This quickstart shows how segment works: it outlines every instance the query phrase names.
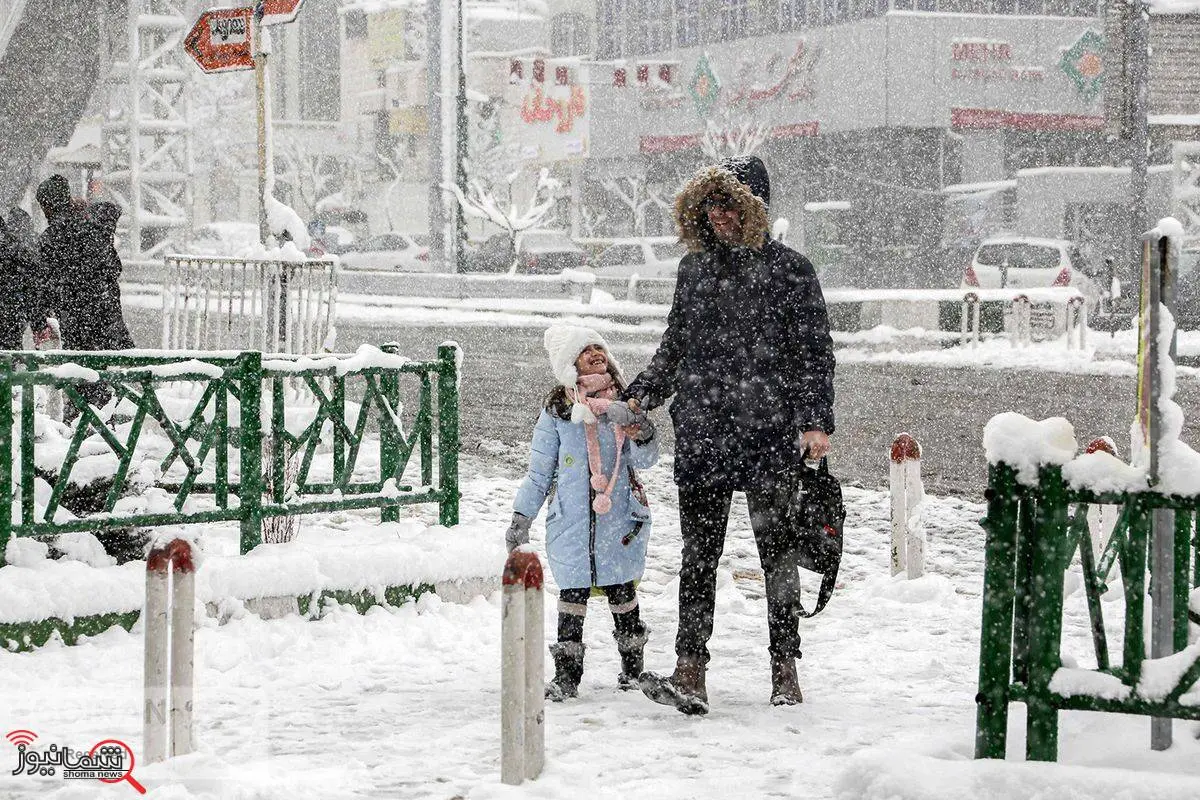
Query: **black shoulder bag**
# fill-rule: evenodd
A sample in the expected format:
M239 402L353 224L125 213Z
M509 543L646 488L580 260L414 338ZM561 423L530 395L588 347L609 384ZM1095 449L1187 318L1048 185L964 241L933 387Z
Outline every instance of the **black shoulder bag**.
M815 469L803 464L799 471L799 485L789 512L788 527L794 539L797 564L806 569L822 574L823 577L815 609L810 613L801 608L799 613L806 617L813 617L823 609L832 595L839 569L843 548L843 533L846 511L839 482L829 471L827 461L824 457Z

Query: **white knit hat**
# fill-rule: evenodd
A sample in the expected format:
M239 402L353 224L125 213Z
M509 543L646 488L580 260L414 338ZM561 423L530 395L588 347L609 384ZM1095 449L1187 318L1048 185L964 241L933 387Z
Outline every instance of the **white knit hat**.
M548 354L554 376L565 387L574 387L579 379L575 364L576 360L586 347L593 344L602 346L614 371L623 377L620 366L603 337L595 330L583 326L567 325L555 325L546 330L544 336L544 346Z

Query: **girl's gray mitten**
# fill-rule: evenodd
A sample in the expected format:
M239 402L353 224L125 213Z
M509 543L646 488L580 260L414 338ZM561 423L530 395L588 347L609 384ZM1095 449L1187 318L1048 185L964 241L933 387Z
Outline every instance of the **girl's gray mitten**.
M507 551L511 553L516 547L528 543L529 539L529 531L532 521L532 519L518 512L514 512L510 526L505 535L505 539Z

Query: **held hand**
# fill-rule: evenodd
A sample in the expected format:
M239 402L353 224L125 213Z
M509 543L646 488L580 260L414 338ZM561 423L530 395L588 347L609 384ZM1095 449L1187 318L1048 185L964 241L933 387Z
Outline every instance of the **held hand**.
M54 338L55 334L53 328L48 324L32 332L35 347L39 347Z
M816 430L812 430L802 433L797 443L801 449L806 451L805 460L818 461L828 455L831 449L829 437L824 431Z
M643 424L646 420L646 415L633 409L628 404L612 403L608 408L605 414L609 423L614 425L623 426L629 426Z
M632 398L627 401L628 408L637 414L641 412L640 402L636 398Z

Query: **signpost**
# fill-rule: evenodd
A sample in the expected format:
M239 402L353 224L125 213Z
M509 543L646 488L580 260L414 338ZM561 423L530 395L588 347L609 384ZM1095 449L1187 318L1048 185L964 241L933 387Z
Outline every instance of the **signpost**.
M185 50L205 73L215 73L254 69L254 61L251 42L251 22L252 8L224 8L208 10L202 13L184 41Z
M203 12L184 41L184 48L204 72L211 73L254 69L256 74L259 219L260 239L265 243L270 234L266 205L267 177L270 166L270 109L269 86L266 68L270 47L269 33L264 27L295 21L304 0L258 0L254 7L211 9Z
M262 17L261 24L267 26L292 22L296 19L304 0L260 0L260 5L262 9Z

